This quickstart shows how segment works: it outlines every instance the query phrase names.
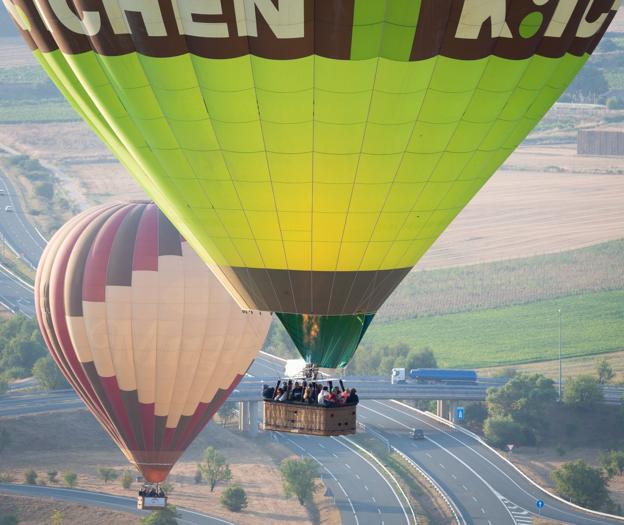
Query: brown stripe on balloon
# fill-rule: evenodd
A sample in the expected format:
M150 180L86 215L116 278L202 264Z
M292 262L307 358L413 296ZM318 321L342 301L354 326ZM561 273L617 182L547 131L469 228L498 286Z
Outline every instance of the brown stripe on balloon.
M317 1L314 8L314 53L320 56L334 59L345 60L350 59L355 5L355 0Z
M146 442L141 425L141 413L137 390L128 391L120 390L121 399L125 408L125 412L139 448L145 448Z
M91 215L83 218L84 229L81 229L75 232L75 238L73 250L66 271L66 280L69 284L65 288L64 302L67 310L67 314L71 317L83 317L83 290L84 274L87 258L93 242L102 226L119 207L118 206L101 211L95 218Z
M92 242L86 259L82 285L82 300L92 302L104 302L106 295L106 285L108 269L112 245L117 231L123 220L130 211L131 207L124 207L114 212L100 227Z
M131 286L132 282L132 272L133 250L128 248L133 247L137 234L138 227L145 207L141 205L135 205L130 207L130 211L125 216L119 225L111 245L107 271L106 284L112 286Z
M43 52L51 52L58 49L58 45L50 31L48 31L33 1L31 0L7 0L20 8L27 19L29 27L28 32L30 40L34 43L39 50ZM21 32L23 32L19 22L15 22Z
M118 381L115 376L109 377L100 377L100 382L105 393L111 405L112 411L119 423L118 428L125 439L124 440L128 447L136 450L138 441L137 437L134 431L134 426L131 422L128 414L125 410L125 404L123 398L123 392L119 387Z
M155 416L154 423L154 448L157 450L161 450L164 445L165 436L166 424L168 417L166 416Z
M182 240L180 235L173 225L163 213L159 214L158 227L158 255L161 256L171 255L178 256L182 256L182 249L181 244Z
M321 315L343 315L349 313L374 313L380 308L384 301L409 272L412 267L386 270L329 272L231 267L225 273L237 277L230 281L239 292L238 284L247 290L250 308L267 311ZM366 285L376 279L378 283L374 292L366 289ZM294 283L304 284L298 288Z
M132 265L132 271L158 271L158 220L159 210L154 204L150 204L144 207L142 216L139 224L135 241Z
M211 401L207 403L199 403L195 412L186 423L186 430L178 434L174 443L174 447L182 450L186 449L197 435L201 432L223 403L231 394L238 385L244 376L237 374L230 386L226 389L218 389Z

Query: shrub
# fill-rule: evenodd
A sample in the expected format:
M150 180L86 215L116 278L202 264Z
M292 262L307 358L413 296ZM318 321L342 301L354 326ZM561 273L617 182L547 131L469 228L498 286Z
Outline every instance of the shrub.
M0 516L0 525L18 525L19 521L18 517L14 514L3 514L1 515Z
M57 475L58 475L58 471L54 470L48 470L47 473L48 481L51 483L56 483L58 482Z
M66 485L71 488L75 487L78 485L77 478L77 474L72 471L68 471L64 473L63 478Z
M509 416L493 416L486 419L484 423L484 435L488 443L500 449L504 449L507 444L527 444L522 437L527 430Z
M120 478L121 484L123 488L127 490L131 488L133 481L133 477L130 471L128 470L124 470L121 475Z
M105 483L106 485L110 481L116 480L119 474L116 470L108 467L98 466L97 469L98 473Z
M30 469L25 472L24 476L26 484L35 485L37 484L37 479L38 475L37 472L32 469Z
M553 471L552 476L555 486L560 495L575 504L597 510L609 506L611 502L608 493L606 484L607 480L600 470L589 466L582 460L566 463L560 468Z
M224 490L220 499L221 504L229 510L233 512L238 512L247 507L248 503L244 489L239 486L233 486L227 488Z

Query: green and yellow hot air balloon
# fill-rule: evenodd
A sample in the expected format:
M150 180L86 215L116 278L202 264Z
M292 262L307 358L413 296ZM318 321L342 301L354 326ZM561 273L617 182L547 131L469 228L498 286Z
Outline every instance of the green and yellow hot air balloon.
M102 138L212 269L242 307L278 312L307 360L325 366L343 365L352 354L375 312L430 246L559 97L594 50L616 12L619 0L3 0L43 67L81 115Z

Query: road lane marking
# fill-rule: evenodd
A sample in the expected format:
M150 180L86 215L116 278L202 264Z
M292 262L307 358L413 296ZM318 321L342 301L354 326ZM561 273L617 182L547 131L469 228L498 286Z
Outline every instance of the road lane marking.
M356 479L360 480L361 479L359 475L357 474L355 474Z
M446 467L442 464L441 463L439 464L442 469L446 470Z
M367 485L364 485L365 490L368 491L369 491L369 489Z
M483 515L484 514L486 513L483 507L481 507L481 511Z
M451 477L455 480L457 480L457 478L455 474L451 474Z
M472 499L475 501L473 502L478 502L478 499L474 496L472 496Z
M462 485L463 489L466 491L468 491L468 488L464 485Z
M345 463L345 466L350 470L351 470L351 466L349 464Z

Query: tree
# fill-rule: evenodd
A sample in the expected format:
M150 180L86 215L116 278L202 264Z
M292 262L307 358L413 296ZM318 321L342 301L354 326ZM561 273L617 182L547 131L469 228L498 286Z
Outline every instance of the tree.
M131 488L133 481L133 477L130 471L128 470L124 470L121 475L120 478L121 484L123 488L127 490Z
M3 514L1 515L0 516L0 525L18 525L19 521L18 517L14 514Z
M54 525L63 525L64 521L64 514L62 511L58 510L54 510L54 511L51 517L51 524Z
M236 413L235 406L235 402L226 401L220 408L217 412L221 420L224 427L229 423L231 419L235 417Z
M305 459L285 459L280 466L284 489L286 497L296 496L300 504L303 505L312 500L313 494L316 488L315 480L319 477L318 466L313 460L307 458Z
M229 510L233 512L239 512L248 506L246 494L243 488L239 486L233 486L225 489L220 499L221 504Z
M488 390L487 399L488 412L492 417L511 418L525 429L522 435L523 443L516 439L517 444L531 444L537 440L539 435L544 433L547 426L546 411L555 403L557 396L553 381L539 374L518 374L502 387Z
M608 477L611 478L617 475L622 475L624 472L624 451L616 451L612 450L612 451L605 452L600 455L600 464L604 469Z
M597 361L596 366L596 370L598 377L599 383L603 384L607 383L614 378L614 371L611 365L606 358L602 358Z
M428 347L426 347L419 350L410 350L405 361L405 368L409 370L416 368L438 368L438 364L432 349Z
M504 449L507 444L529 444L525 435L526 429L509 416L493 416L487 418L484 423L483 430L486 441L497 448Z
M213 492L215 485L221 481L225 482L231 480L231 471L223 455L216 451L215 447L209 447L204 451L203 458L203 463L198 465L203 477L208 483L210 487L210 491Z
M36 485L38 476L37 472L32 469L28 469L24 474L24 478L26 483L32 485Z
M198 466L195 472L194 477L194 483L196 484L200 484L203 480L203 476L201 471Z
M608 83L601 69L590 63L588 63L582 70L566 91L572 95L574 100L595 100L600 95L607 92L610 89Z
M97 469L98 473L105 483L106 485L110 481L114 481L119 476L118 472L114 469L108 467L98 466Z
M589 410L604 400L603 392L597 379L588 375L582 375L568 380L565 385L563 396L564 403L577 408Z
M588 465L582 460L567 463L552 473L552 477L556 488L560 495L575 504L597 510L603 508L611 503L607 489L607 479L602 473L600 469L594 468Z
M178 519L177 521L178 514L176 508L173 506L168 506L167 508L157 511L155 511L150 514L142 519L140 523L143 525L178 525Z
M78 485L77 480L77 474L72 471L68 471L63 474L63 478L66 485L71 488L75 487Z
M46 390L53 390L63 388L67 386L67 383L61 374L57 366L50 356L45 356L38 359L33 366L32 371L33 375L41 387Z
M2 453L4 449L10 445L11 443L11 438L10 434L6 429L2 428L0 428L0 453Z
M9 387L9 383L7 379L4 377L0 377L0 395L1 395L7 392Z
M58 481L57 479L58 471L54 470L48 470L47 473L48 481L51 483L57 483Z

